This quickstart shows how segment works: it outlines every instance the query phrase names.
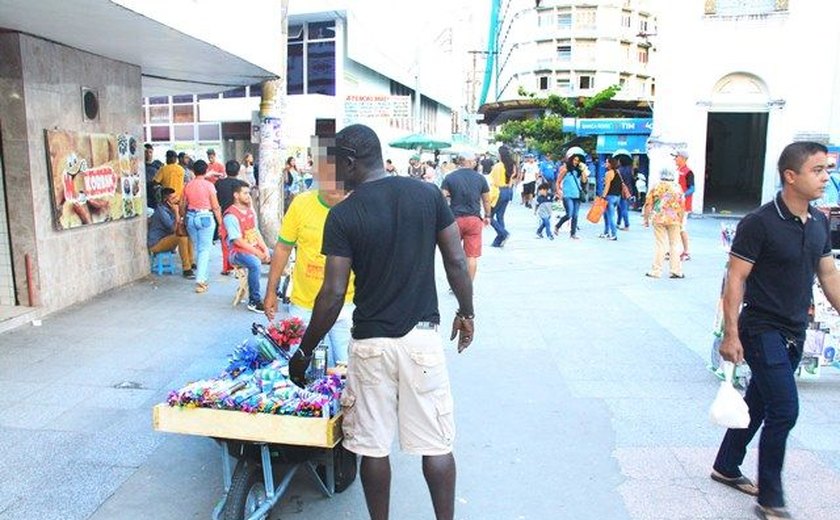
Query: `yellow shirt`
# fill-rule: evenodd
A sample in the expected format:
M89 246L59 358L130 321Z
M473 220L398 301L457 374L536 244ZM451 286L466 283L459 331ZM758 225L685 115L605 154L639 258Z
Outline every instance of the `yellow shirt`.
M506 181L506 170L504 164L500 161L493 166L489 175L489 189L490 187L489 195L491 207L495 207L500 195L499 189L502 187L508 187L510 183Z
M292 275L292 286L291 303L307 309L312 309L317 295L323 283L326 257L321 253L325 223L330 207L321 199L317 190L312 190L297 195L293 200L283 220L278 239L285 244L296 247L296 259ZM354 294L354 275L351 271L345 303L352 303Z
M184 169L176 163L172 164L167 164L159 169L153 180L160 183L162 186L174 189L176 194L180 200L184 187Z

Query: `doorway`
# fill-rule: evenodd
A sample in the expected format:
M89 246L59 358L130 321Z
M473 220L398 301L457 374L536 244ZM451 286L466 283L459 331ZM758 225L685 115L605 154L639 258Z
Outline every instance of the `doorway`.
M760 206L764 171L768 117L768 112L709 112L708 117L706 152L706 167L704 205L703 211L707 213L744 214Z

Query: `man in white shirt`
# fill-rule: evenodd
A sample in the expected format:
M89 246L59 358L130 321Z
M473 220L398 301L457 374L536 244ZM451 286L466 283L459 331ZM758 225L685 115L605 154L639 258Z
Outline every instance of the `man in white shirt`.
M539 167L533 155L529 154L525 156L522 167L523 177L522 204L531 209L535 192L535 188Z

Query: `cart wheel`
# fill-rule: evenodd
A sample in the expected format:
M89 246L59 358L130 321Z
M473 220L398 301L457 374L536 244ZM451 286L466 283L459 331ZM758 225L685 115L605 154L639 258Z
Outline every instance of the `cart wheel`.
M223 520L244 520L252 515L267 499L266 489L262 477L262 468L254 462L242 459L238 462L232 478L232 482L228 494L223 516Z
M335 492L340 493L347 489L355 480L357 472L357 458L356 454L347 450L339 443L333 450L333 460L335 471ZM317 472L322 481L326 482L326 471L323 465L317 466Z

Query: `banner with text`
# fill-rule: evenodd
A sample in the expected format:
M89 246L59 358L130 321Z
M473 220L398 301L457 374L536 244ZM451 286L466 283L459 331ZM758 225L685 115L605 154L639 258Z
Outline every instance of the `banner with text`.
M54 224L57 230L69 229L87 225L134 217L143 214L145 206L144 195L141 190L141 174L143 165L137 151L137 141L133 136L125 134L99 134L60 130L46 130L46 136L52 194Z
M345 99L344 114L345 125L358 123L367 124L383 123L396 128L411 128L411 96L383 95L348 95Z

